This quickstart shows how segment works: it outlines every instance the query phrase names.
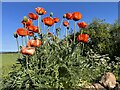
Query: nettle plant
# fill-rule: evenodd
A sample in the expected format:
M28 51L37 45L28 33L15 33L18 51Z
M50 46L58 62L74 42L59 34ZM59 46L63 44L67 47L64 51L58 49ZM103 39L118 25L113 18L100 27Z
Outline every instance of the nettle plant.
M6 89L27 89L58 88L73 88L82 87L86 85L96 78L101 75L101 71L104 72L107 65L107 63L105 59L104 58L104 63L100 63L101 61L93 59L90 55L97 55L90 51L85 53L84 51L84 47L86 47L89 43L89 36L87 33L83 33L83 31L87 26L88 25L84 22L77 22L82 18L82 14L79 12L68 13L64 14L61 23L59 18L55 17L55 19L53 13L50 13L50 16L43 18L42 17L46 12L44 8L38 7L35 9L37 14L33 13L29 13L28 16L24 16L22 23L24 27L22 28L18 28L16 32L15 31L14 36L17 42L18 50L18 57L17 61L18 61L20 65L17 69L15 64L13 67L13 71L10 72L8 76L3 81L3 88ZM74 29L73 38L69 38L69 36L68 32L70 28L70 22L74 22ZM62 27L61 29L62 24L65 27L66 31L66 37L62 39L58 38L60 37L60 32L62 32ZM81 29L79 34L77 36L76 31L77 24L80 29ZM35 26L32 22L36 20L38 21L38 26ZM56 28L56 24L60 21L60 26ZM54 26L53 31L54 33L50 32L51 27ZM45 29L45 25L46 27L47 25L46 34L43 33ZM18 38L21 39L21 45L18 39ZM44 27L41 26L44 25Z

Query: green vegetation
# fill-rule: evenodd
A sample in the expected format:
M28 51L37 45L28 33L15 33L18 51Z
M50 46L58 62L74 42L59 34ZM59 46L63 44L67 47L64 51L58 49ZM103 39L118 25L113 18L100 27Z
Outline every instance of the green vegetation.
M40 47L36 47L36 51L34 55L32 56L23 55L20 59L21 68L16 68L17 65L14 66L12 71L8 76L4 78L3 82L4 84L3 88L6 89L10 88L13 89L29 89L50 88L70 88L83 87L91 83L99 81L99 77L106 72L110 71L114 73L118 82L120 82L120 76L119 78L120 72L119 67L120 61L120 57L119 50L120 52L119 44L120 46L119 27L117 22L113 23L115 24L110 24L103 21L104 20L94 19L87 28L83 30L83 33L85 33L89 34L91 39L88 43L83 43L79 42L76 40L74 45L71 41L70 43L69 40L73 41L73 35L68 36L68 47L66 44L66 39L61 41L58 37L53 42L51 38L44 44L46 45L41 45ZM3 56L3 67L6 66L12 65L12 63L15 63L15 59L17 58L17 55L9 55L9 54ZM81 29L76 35L77 37L79 33L81 33ZM28 60L29 64L26 63ZM10 69L9 67L8 70ZM84 48L83 45L84 44Z
M1 70L2 68L2 73L5 75L7 75L9 71L10 71L13 64L16 64L16 60L18 55L16 54L18 53L2 53L4 54L0 54L0 58L1 56L2 58L0 62L2 62L2 66Z

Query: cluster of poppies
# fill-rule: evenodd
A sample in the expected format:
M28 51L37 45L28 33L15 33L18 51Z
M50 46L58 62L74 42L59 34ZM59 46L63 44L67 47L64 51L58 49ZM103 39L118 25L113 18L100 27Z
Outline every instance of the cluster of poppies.
M79 12L75 12L71 13L67 13L63 15L65 16L62 16L68 20L68 21L64 21L63 24L65 27L69 27L69 19L70 20L78 21L79 20L82 18L82 14ZM77 37L77 40L80 42L88 42L89 36L88 34L81 34L83 33L79 34ZM88 25L83 21L81 22L79 22L77 23L78 27L83 29L87 27Z
M16 32L15 33L14 37L17 38L18 36L18 35L22 37L22 38L24 37L28 38L26 37L30 37L34 36L35 33L41 34L40 21L42 15L46 14L46 12L44 8L39 7L35 8L36 14L34 13L29 13L27 18L25 15L21 23L23 24L24 28L18 28ZM35 48L33 47L40 47L40 46L42 43L42 41L38 39L33 39L28 41L27 40L26 46L22 45L22 47L20 51L22 54L29 55L33 55L35 52ZM49 17L46 17L41 20L44 24L45 25L49 27L56 23L57 23L61 20L60 19L56 17L52 18L53 14L52 12ZM33 23L34 20L38 20L38 26L35 26ZM52 33L48 32L47 34L51 36L53 35ZM29 20L28 18L29 16ZM19 44L18 47L19 48ZM19 51L19 49L17 50ZM22 41L23 43L23 40Z
M50 27L53 25L54 25L60 21L60 19L56 17L53 18L53 13L50 13L50 16L48 16L44 18L41 19L41 16L45 14L46 14L46 10L44 8L39 7L35 8L36 14L34 13L29 13L27 18L27 16L24 16L24 17L21 23L22 23L24 27L22 28L18 28L15 34L17 35L14 35L16 39L18 36L18 35L22 37L22 38L25 37L26 37L27 43L26 41L26 46L22 45L22 47L20 51L22 54L29 55L33 55L35 51L35 47L41 47L39 46L43 43L42 42L41 40L36 38L35 40L35 38L31 40L30 39L30 38L29 39L28 41L27 38L28 37L34 37L35 32L36 33L38 34L42 34L42 33L41 29L42 30L40 26L40 19L42 23L47 26ZM79 12L74 12L72 13L67 13L63 15L63 18L65 18L68 20L61 21L61 25L62 24L62 22L65 27L69 27L69 22L70 24L69 20L74 20L76 24L76 20L77 21L78 21L82 18L82 14ZM87 34L82 34L81 32L81 34L77 36L77 40L80 42L88 42L89 35ZM77 24L79 27L80 28L86 28L87 26L88 25L84 22L78 22ZM33 23L34 20L38 20L38 26L35 26ZM52 36L54 35L50 32L47 32L48 35ZM75 36L75 31L74 34ZM19 45L18 46L19 48Z
M22 54L29 55L33 55L35 51L35 47L40 47L41 43L42 44L41 40L35 39L37 40L33 39L31 40L29 40L26 46L27 47L22 47L21 52Z
M22 38L25 37L26 37L26 40L28 36L29 37L34 36L35 32L36 33L40 34L40 31L38 26L34 26L33 24L33 20L38 20L40 14L41 15L46 14L46 10L45 12L44 8L38 7L35 9L37 14L33 13L30 13L28 14L29 20L25 15L21 23L23 24L24 28L18 28L14 35L15 39L16 37L17 39L18 35L22 37ZM36 38L37 39L33 38L35 39L27 40L27 41L26 46L21 45L23 46L22 47L20 51L22 54L29 55L33 55L35 52L35 47L40 47L40 46L42 43L42 41ZM19 43L18 46L19 48ZM23 40L22 41L23 43Z
M81 42L87 43L89 40L89 35L87 34L82 34L82 31L81 34L78 35L77 39L80 43ZM80 22L78 23L77 23L80 29L81 28L86 28L87 24L84 22Z

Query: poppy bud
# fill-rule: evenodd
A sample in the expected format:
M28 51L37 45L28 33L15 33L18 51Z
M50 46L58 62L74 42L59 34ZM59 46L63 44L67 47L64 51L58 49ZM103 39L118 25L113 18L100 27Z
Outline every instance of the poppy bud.
M66 14L65 15L64 13L63 18L66 18Z
M56 31L60 31L62 29L60 28L56 28Z
M67 26L67 29L69 29L69 26Z
M34 40L38 39L37 38L37 36L34 36Z
M50 15L51 18L53 16L53 12L51 12Z
M28 20L28 19L25 15L23 18L24 23L25 22L29 21Z
M16 32L14 34L15 39L16 38L18 38L18 36Z
M22 49L22 46L20 46L20 49Z
M43 18L41 21L43 22Z

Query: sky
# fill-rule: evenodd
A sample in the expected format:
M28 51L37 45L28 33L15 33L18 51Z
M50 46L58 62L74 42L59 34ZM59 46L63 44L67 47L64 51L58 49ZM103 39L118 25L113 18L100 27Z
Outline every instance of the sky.
M114 23L115 20L118 19L118 3L116 2L3 2L2 5L2 50L0 50L1 53L1 51L5 52L12 51L17 51L17 47L15 38L13 37L13 33L19 28L24 26L21 23L22 20L24 16L26 16L31 12L36 13L35 10L36 7L43 7L48 12L41 18L48 16L49 16L50 12L52 12L54 13L53 17L57 17L61 19L59 20L62 20L62 16L66 13L69 12L73 12L77 11L81 13L83 16L83 18L79 21L78 22L84 21L88 23L90 23L91 22L93 18L105 19L106 21L104 22L113 23ZM65 33L65 29L66 28L62 27L61 34ZM70 21L70 25L72 28L73 24L73 21ZM56 24L56 26L57 28L60 24L60 22ZM37 25L37 21L34 21L34 24ZM50 31L52 32L52 28L54 27L51 27ZM19 40L20 42L20 37ZM44 30L43 32L45 32ZM77 29L78 31L78 28Z

